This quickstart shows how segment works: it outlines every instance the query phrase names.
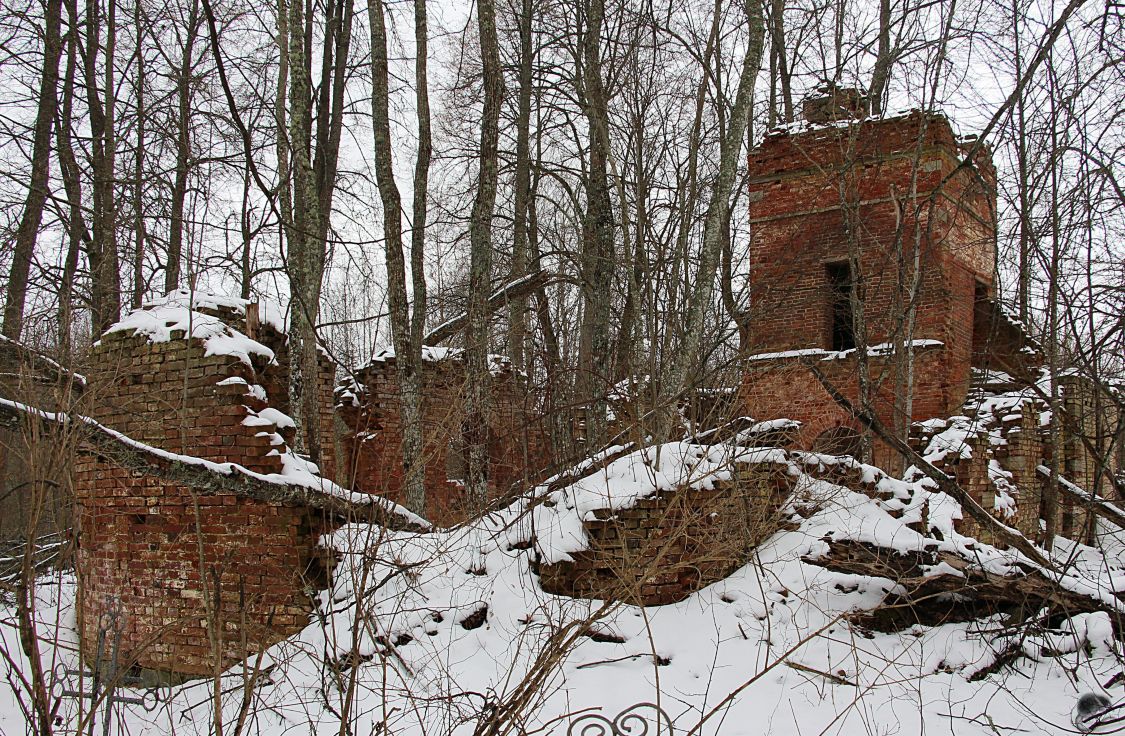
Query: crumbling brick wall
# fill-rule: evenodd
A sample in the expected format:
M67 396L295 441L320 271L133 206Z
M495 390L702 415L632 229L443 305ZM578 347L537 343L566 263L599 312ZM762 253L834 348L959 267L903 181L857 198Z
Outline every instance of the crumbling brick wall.
M35 433L0 428L0 543L14 543L45 534L62 533L72 525L71 448L66 442L45 442ZM85 385L84 376L70 373L46 355L0 335L0 397L51 412L60 411L67 412L80 398Z
M781 526L778 511L792 491L792 480L785 463L735 464L731 480L716 481L704 488L681 488L638 500L634 506L626 509L594 511L595 518L582 523L590 544L587 550L570 554L574 560L536 566L541 585L546 592L577 597L619 600L638 605L661 605L679 601L696 591L727 576L748 562L756 546Z
M929 355L917 365L912 419L953 414L964 402L969 384L973 346L974 302L993 292L995 243L993 170L985 148L973 166L954 173L965 151L945 117L915 112L904 116L770 135L749 156L750 215L754 236L751 246L750 285L753 320L744 355L833 348L833 276L830 268L856 258L852 278L859 279L868 346L891 341L902 317L898 249L904 249L911 263L917 234L922 273L916 307L913 339L941 342L940 355ZM784 383L793 380L793 371L763 370L755 366L746 370L746 413L763 420L784 416L816 424L824 422L823 402L801 402L802 413L784 410L784 404L771 397L791 393ZM895 385L893 361L880 361L872 375L885 383L884 393ZM879 396L874 410L889 426L893 426L893 402ZM858 383L852 378L838 385L853 403L858 397Z
M964 441L964 448L954 447L941 458L932 460L935 466L953 477L974 500L1004 523L1017 529L1030 539L1041 539L1045 513L1054 513L1057 533L1082 542L1089 540L1093 529L1093 516L1070 495L1061 493L1055 509L1044 509L1042 502L1044 489L1051 476L1043 470L1052 464L1051 424L1040 423L1047 406L1029 396L1013 406L1010 402L1000 404L1000 410L994 412L987 401L972 417L956 417L951 420L935 420L914 426L910 443L918 452L924 452L934 435L955 424L972 427ZM1090 490L1089 481L1080 471L1071 472L1082 459L1073 456L1073 445L1069 443L1063 447L1066 456L1059 468L1063 483L1070 483L1085 491ZM989 542L996 541L977 521L965 514L956 526L960 533ZM1002 498L1003 493L1011 497L1007 502Z
M399 384L394 356L382 355L337 388L337 410L348 429L342 440L346 469L353 490L377 494L402 504L405 483L401 444L402 434ZM463 442L465 363L459 351L437 350L428 353L422 368L423 453L425 461L426 518L439 526L457 523L475 511L461 481L464 473ZM516 483L536 478L547 465L548 450L541 424L533 411L521 378L505 361L494 359L491 375L488 426L489 485L494 494L504 493Z
M1097 493L1107 498L1114 498L1111 476L1121 469L1121 432L1122 428L1119 401L1089 379L1075 373L1059 376L1060 393L1065 414L1070 420L1065 427L1065 460L1061 472L1081 488Z
M326 354L318 350L318 373L313 383L317 394L318 420L318 437L321 445L317 463L321 475L334 481L338 479L339 432L337 427L334 394L336 383L336 366ZM270 400L271 406L288 415L294 416L295 412L290 405L289 381L290 377L290 359L287 335L278 332L269 326L251 318L247 325L247 334L267 346L274 352L276 365L272 365L262 376L262 384ZM287 442L293 443L292 432L285 435Z
M217 658L224 666L297 631L307 623L310 607L309 592L324 585L326 566L318 541L327 522L308 509L227 495L205 495L86 456L79 460L75 480L79 509L79 619L84 657L94 658L99 630L112 606L120 610L120 663L156 671L174 679L211 673ZM148 445L217 462L234 462L258 473L281 473L286 429L283 419L267 411L275 397L263 387L275 384L280 367L258 353L245 360L231 354L210 354L204 341L173 332L169 341L153 341L147 335L126 330L107 333L92 350L86 412L100 423ZM237 325L239 314L214 314Z

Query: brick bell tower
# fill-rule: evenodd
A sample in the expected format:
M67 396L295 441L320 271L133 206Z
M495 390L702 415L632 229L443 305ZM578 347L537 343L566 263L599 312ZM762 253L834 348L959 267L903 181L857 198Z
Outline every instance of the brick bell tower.
M859 397L857 325L865 325L869 373L878 387L871 393L873 409L884 422L893 427L896 378L893 343L906 333L900 331L907 304L914 304L912 420L956 414L966 398L973 356L974 304L993 297L995 272L995 173L987 147L979 147L973 161L964 161L972 142L958 139L945 115L917 111L879 118L867 118L867 100L859 90L824 88L803 104L807 124L769 133L749 157L751 323L746 345L743 393L746 413L758 419L789 417L804 423L799 441L804 447L829 452L851 451L858 426L831 398L806 366L810 360L854 403ZM916 252L920 275L911 300Z

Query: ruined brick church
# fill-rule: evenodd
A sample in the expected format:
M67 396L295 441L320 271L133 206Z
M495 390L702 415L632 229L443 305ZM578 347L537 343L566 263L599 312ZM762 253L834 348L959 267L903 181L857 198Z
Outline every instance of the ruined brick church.
M1091 536L1092 518L1065 498L1058 509L1040 509L1043 462L1053 462L1082 488L1108 495L1113 474L1125 465L1117 406L1102 390L1072 373L1056 377L1064 410L1072 424L1061 458L1054 458L1039 420L1042 400L1031 390L1046 362L1041 350L997 302L996 174L987 145L974 138L959 138L945 115L918 111L870 119L862 91L829 87L826 94L805 100L805 125L769 133L749 158L750 225L752 229L750 287L756 310L743 355L742 409L757 419L787 418L801 422L795 447L857 456L862 426L827 390L825 381L853 405L871 412L885 427L896 428L896 392L908 384L911 442L919 451L937 434L962 420L972 429L957 436L967 449L939 462L986 509L993 510L1010 501L1013 525L1034 539L1046 514L1058 514L1063 535ZM893 468L897 453L876 440L874 464ZM1012 390L1017 398L989 403L988 396ZM997 502L997 484L1012 491L1009 500ZM861 384L861 360L868 377L866 405ZM991 464L1000 459L1010 468L1000 477ZM966 534L979 530L965 519ZM899 361L902 351L910 351L910 361ZM900 381L905 365L910 384ZM1095 438L1090 446L1079 435Z
M911 296L912 408L916 445L954 427L967 402L991 380L1007 390L1034 381L1041 359L1035 346L996 304L996 178L987 147L957 137L946 117L928 112L867 119L861 94L836 92L807 104L811 125L772 133L750 154L751 290L756 315L742 354L744 365L738 412L762 420L785 418L800 421L791 448L848 453L860 428L809 370L810 360L850 401L859 401L859 360L879 379L870 407L887 425L894 425L895 333L904 312L899 253L917 251L920 277ZM199 495L190 488L118 467L105 458L87 456L76 469L80 535L78 567L82 582L79 625L90 658L108 605L125 610L121 644L135 667L185 677L204 675L303 628L308 619L311 592L322 589L331 564L318 540L341 521L300 503L254 500L227 493ZM324 358L313 388L320 398L322 436L335 436L342 421L341 451L314 466L292 452L283 326L255 303L180 293L136 311L109 331L93 349L87 392L90 418L145 445L219 464L235 463L261 476L400 499L403 486L394 356L384 353L336 386L337 367ZM944 467L988 509L1019 505L1014 524L1033 536L1040 521L1037 474L1046 448L1032 398L989 408L988 425L959 434L975 452L943 455ZM468 514L458 476L464 362L456 350L428 349L424 360L427 517L437 524L456 523ZM491 477L498 491L535 479L547 465L549 453L524 378L499 358L492 373L494 404L488 428ZM1071 442L1063 459L1071 478L1091 490L1103 490L1089 450ZM595 595L569 573L549 578L554 590L572 595ZM1091 396L1077 386L1066 393L1077 417ZM771 497L777 481L772 476L756 479L759 497ZM1009 469L1002 483L989 473L1000 452ZM1063 528L1077 529L1086 523L1072 504ZM661 588L644 602L668 602L681 592ZM855 283L862 283L862 300L852 298Z
M1022 332L996 306L996 178L987 147L957 138L945 116L918 112L877 119L862 119L865 100L851 89L806 104L812 121L825 124L796 132L771 133L750 155L751 290L757 306L744 373L745 408L753 417L785 416L802 422L801 445L831 450L859 428L802 364L811 359L853 403L859 405L859 361L866 356L870 373L879 380L870 405L887 426L894 426L895 348L913 351L912 421L957 414L966 400L973 367L991 367L1031 378ZM858 354L855 318L862 317L868 356ZM908 307L913 309L913 333L907 345L904 323ZM920 275L914 295L909 292L916 252Z

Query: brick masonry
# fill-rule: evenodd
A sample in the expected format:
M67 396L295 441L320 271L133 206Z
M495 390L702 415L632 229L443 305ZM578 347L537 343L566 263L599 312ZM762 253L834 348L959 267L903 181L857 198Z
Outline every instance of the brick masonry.
M964 440L964 447L954 447L942 459L930 458L935 466L952 477L974 500L1004 523L1016 528L1031 539L1039 537L1040 505L1043 481L1037 472L1038 466L1045 461L1046 433L1038 424L1043 408L1036 400L1026 399L999 412L979 411L968 417L932 421L914 426L910 443L918 452L925 453L934 435L957 423L970 428ZM957 526L958 532L989 542L993 541L975 520L964 514ZM1004 494L1009 497L1012 504L1004 510ZM1001 497L1001 507L996 506L998 493Z
M792 492L792 478L785 463L735 464L731 481L714 482L711 488L681 488L640 499L632 508L594 511L594 519L582 522L590 544L587 550L570 554L573 560L537 566L541 585L546 592L569 596L622 601L639 605L661 605L679 601L696 591L731 574L750 560L754 547L782 525L777 511Z
M920 353L915 367L913 420L952 414L963 404L968 389L973 351L974 303L993 292L995 249L995 174L985 148L972 165L954 173L965 150L944 117L914 112L904 116L768 136L749 156L749 193L752 230L750 285L754 319L745 355L832 348L832 290L827 266L856 255L869 346L892 340L899 287L896 246L900 241L909 254L918 234L922 274L917 304L914 339L941 341L942 347ZM810 448L821 433L836 426L854 426L850 419L830 406L831 401L794 358L750 363L743 386L747 414L763 420L786 416L806 423L801 443ZM893 427L894 368L890 360L875 361L871 372L884 383L874 400L875 413ZM830 371L842 379L838 386L854 402L859 396L854 353L849 367Z
M345 473L355 491L378 494L399 503L403 502L404 478L399 382L394 357L382 357L365 366L337 388L337 410L347 429L342 439ZM440 526L459 523L475 512L460 480L464 476L463 442L465 363L460 354L453 351L443 358L423 360L422 372L423 451L425 462L426 518ZM488 419L489 485L494 495L504 494L516 484L535 480L550 463L546 434L521 377L502 361L495 361L490 384L490 413Z
M120 641L122 663L175 679L212 673L215 664L227 665L305 627L311 609L309 593L325 585L327 562L316 543L328 525L307 509L225 495L207 496L85 456L77 462L75 481L79 512L80 626L84 656L94 657L99 625L111 604L122 610ZM234 462L260 473L281 473L286 430L255 415L273 405L286 381L283 365L254 354L248 364L232 355L208 355L202 340L173 333L171 340L159 343L129 330L107 333L91 352L86 411L93 419L136 440L162 449L219 462ZM330 406L331 366L326 364L320 381L325 403ZM247 329L239 313L214 312L235 329ZM284 337L264 327L257 334L263 344L283 342Z
M1043 508L1042 497L1050 477L1039 469L1055 464L1051 435L1053 428L1045 403L1028 395L1017 400L970 401L968 415L918 424L913 427L911 445L920 452L925 452L935 434L955 425L965 430L965 451L955 448L933 464L950 475L983 507L1033 540L1041 537L1041 520L1054 513L1057 531L1061 536L1092 543L1094 528L1093 516L1067 494L1061 494L1056 509ZM1116 412L1106 404L1095 405L1097 392L1090 383L1071 375L1060 381L1064 417L1062 457L1057 466L1062 479L1087 492L1094 491L1106 498L1113 498L1110 475L1121 468L1120 451L1112 451L1110 434L1095 431L1096 410L1103 412L1102 423L1115 421ZM957 527L961 533L989 542L994 541L966 514ZM1088 436L1094 438L1097 455L1091 453L1074 432L1067 429L1068 424L1078 424ZM1109 466L1098 469L1097 457L1109 458Z

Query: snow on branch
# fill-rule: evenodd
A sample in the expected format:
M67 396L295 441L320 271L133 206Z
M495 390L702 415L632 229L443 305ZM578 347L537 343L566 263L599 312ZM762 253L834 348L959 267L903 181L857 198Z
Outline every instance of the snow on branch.
M540 270L506 284L498 289L488 298L487 307L490 314L514 299L523 297L548 284L552 281L552 276L544 270ZM434 345L452 337L465 328L468 320L468 313L463 313L439 325L423 337L423 345Z

